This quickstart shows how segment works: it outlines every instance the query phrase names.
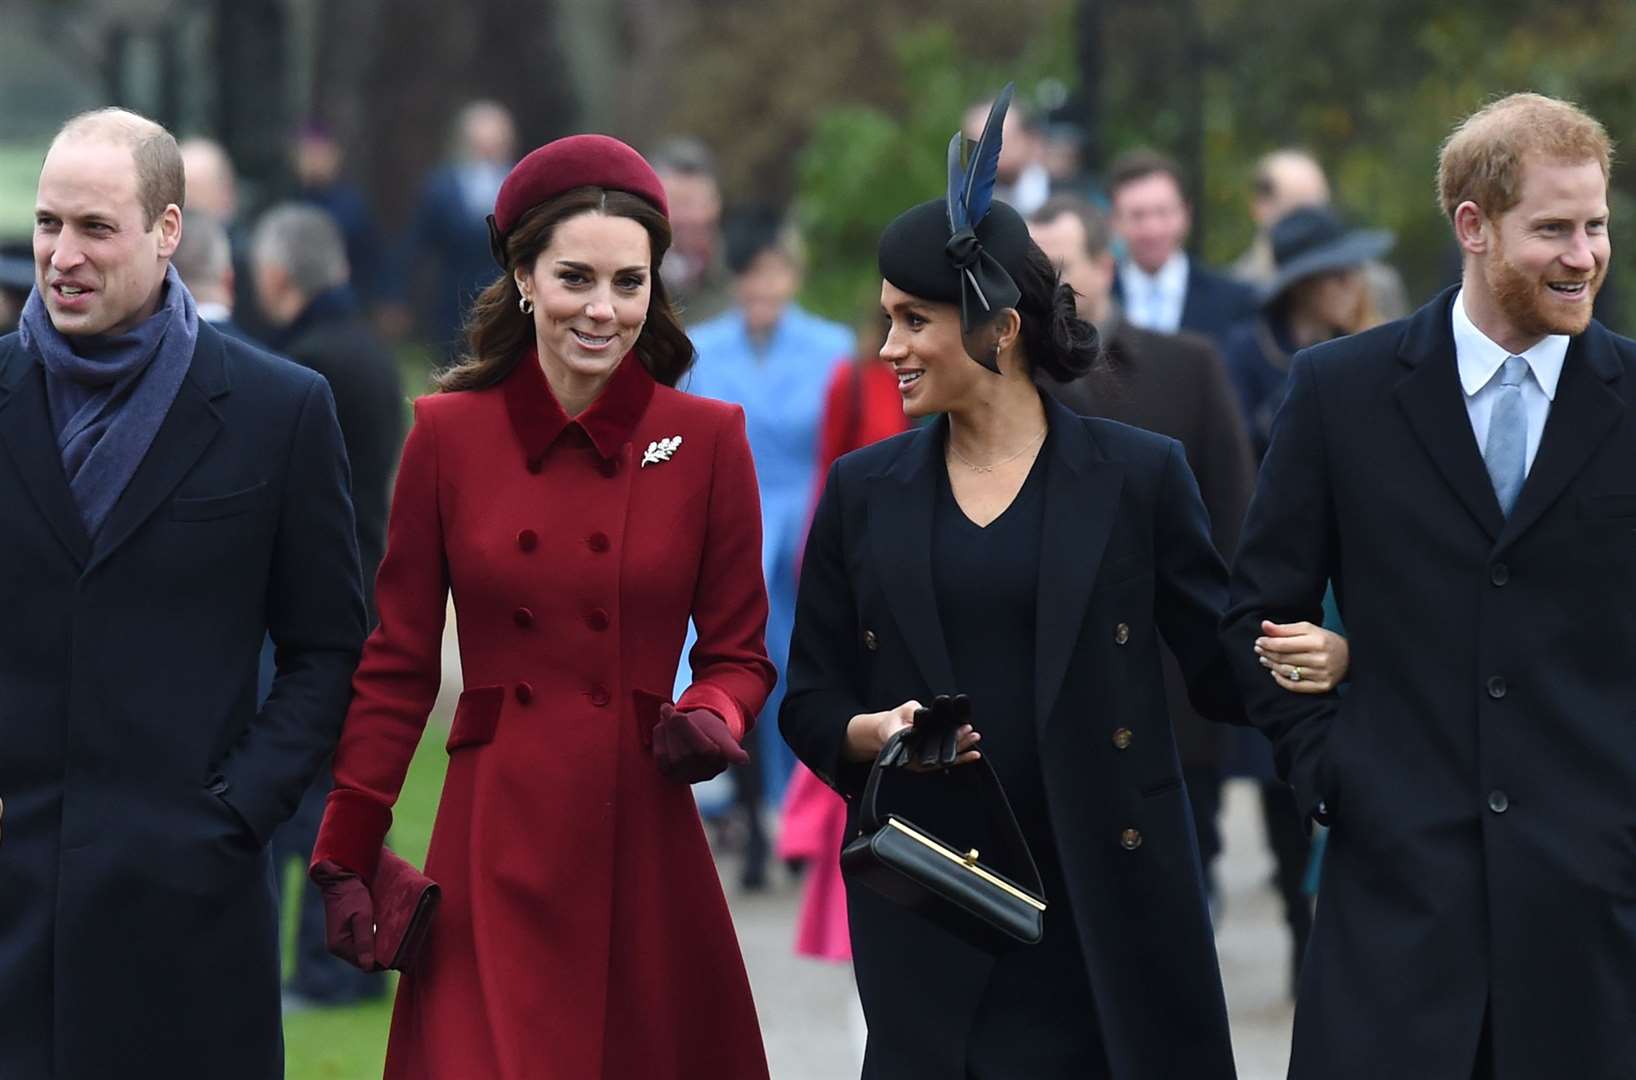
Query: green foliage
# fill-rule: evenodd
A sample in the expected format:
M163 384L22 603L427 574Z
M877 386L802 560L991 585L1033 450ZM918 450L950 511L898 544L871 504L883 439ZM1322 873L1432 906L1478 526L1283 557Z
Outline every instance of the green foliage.
M813 310L848 323L856 323L876 308L880 281L875 262L877 241L884 226L902 210L943 194L946 184L946 147L969 105L1015 79L1023 101L1047 78L1068 81L1070 58L1065 51L1066 34L1042 34L1028 39L1022 52L1008 59L980 61L966 55L948 24L933 22L899 35L894 42L895 81L901 85L904 107L891 112L870 104L838 104L818 112L811 137L800 156L796 213L811 257L802 301Z
M1253 229L1247 214L1248 181L1256 158L1273 147L1299 144L1315 152L1330 173L1337 202L1353 219L1394 229L1399 239L1391 259L1405 275L1412 300L1423 300L1455 273L1455 248L1433 190L1438 147L1459 120L1491 99L1525 88L1577 100L1603 122L1616 139L1636 126L1636 99L1628 91L1636 72L1636 6L1617 0L1570 0L1542 7L1517 0L1369 0L1322 0L1276 5L1254 0L1111 0L1103 5L1109 53L1102 86L1109 147L1116 151L1143 143L1167 149L1201 174L1199 248L1209 262L1228 262L1247 246ZM1636 247L1625 219L1636 200L1636 172L1615 170L1611 195L1615 278L1636 284ZM1188 127L1189 110L1196 110L1197 128ZM1620 290L1636 300L1635 284Z

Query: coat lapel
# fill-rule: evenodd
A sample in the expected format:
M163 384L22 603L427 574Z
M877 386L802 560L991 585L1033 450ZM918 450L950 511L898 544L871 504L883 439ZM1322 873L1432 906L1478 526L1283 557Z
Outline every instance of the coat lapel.
M87 573L105 561L147 520L184 478L224 425L213 401L229 392L225 374L223 338L213 329L202 323L189 371L145 456L95 539Z
M1551 407L1538 451L1511 514L1500 536L1496 547L1505 548L1531 527L1562 494L1595 450L1600 446L1627 407L1611 385L1621 374L1621 365L1605 328L1595 323L1573 340L1566 357L1555 401Z
M1100 563L1116 517L1124 475L1121 465L1104 460L1089 435L1084 421L1048 397L1046 407L1052 438L1041 543L1036 611L1035 723L1042 729L1052 712L1068 668L1078 646L1079 629L1084 619Z
M1412 369L1393 390L1415 433L1449 486L1492 540L1498 538L1505 521L1477 445L1459 381L1451 319L1451 307L1456 290L1451 288L1411 317L1398 357Z
M18 473L41 513L76 563L83 566L89 556L90 544L83 521L67 482L50 417L43 367L14 342L0 359L0 439L9 453Z
M869 499L869 528L871 548L887 603L931 694L958 691L937 608L930 557L937 482L933 469L942 467L939 454L948 420L944 419L921 429L888 471L874 478Z

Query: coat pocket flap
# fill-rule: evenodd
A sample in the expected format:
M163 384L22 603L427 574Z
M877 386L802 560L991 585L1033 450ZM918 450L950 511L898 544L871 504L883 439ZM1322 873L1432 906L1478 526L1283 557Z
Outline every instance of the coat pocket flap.
M504 686L485 686L466 690L459 697L446 748L451 753L463 747L486 744L494 738L504 699Z
M645 690L638 689L633 691L633 704L638 738L644 750L652 751L652 732L658 721L660 706L671 702L669 696L656 694Z
M217 519L236 515L252 508L261 500L267 488L266 482L261 482L249 488L221 495L198 497L177 497L171 503L171 517L176 520L197 521Z

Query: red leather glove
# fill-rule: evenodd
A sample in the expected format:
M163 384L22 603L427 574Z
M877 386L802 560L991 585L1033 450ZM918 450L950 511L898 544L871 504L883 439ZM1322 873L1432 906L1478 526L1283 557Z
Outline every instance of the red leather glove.
M373 900L361 877L326 859L312 868L311 877L322 893L325 907L327 946L329 952L366 972L380 971L375 955Z
M742 765L750 761L749 756L733 737L724 719L712 710L701 708L678 711L670 702L659 706L659 718L652 732L652 752L661 772L669 779L690 784L708 780L718 775L731 765Z

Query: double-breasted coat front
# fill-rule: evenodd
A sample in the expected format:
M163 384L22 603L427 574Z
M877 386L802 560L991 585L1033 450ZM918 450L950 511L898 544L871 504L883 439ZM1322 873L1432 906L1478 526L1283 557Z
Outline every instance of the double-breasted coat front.
M1037 592L1033 716L1039 772L1067 895L1045 919L1072 917L1094 1001L1110 1074L1123 1080L1220 1080L1234 1075L1225 1008L1188 800L1166 705L1160 639L1178 656L1197 707L1217 720L1240 721L1243 715L1216 629L1227 586L1226 570L1210 542L1207 516L1179 442L1113 422L1079 417L1048 399L1049 440ZM844 455L832 468L812 526L804 561L781 729L805 764L849 800L849 837L868 767L848 760L844 748L848 718L963 689L939 618L930 552L946 421ZM870 1025L864 1076L884 1080L966 1080L971 1025L994 969L993 958L862 887L848 886L857 984ZM905 815L937 836L960 817L957 804L973 799L957 770L915 779L919 793L899 784Z
M639 690L668 698L690 615L698 627L693 683L677 704L713 709L742 739L774 680L762 641L766 616L755 479L740 409L658 386L634 355L626 357L595 404L574 420L563 414L531 352L498 387L420 398L401 466L377 591L380 625L367 643L334 769L336 782L314 856L370 876L396 799L439 685L440 643L448 594L456 607L464 685L448 739L449 767L425 870L445 892L424 948L398 990L386 1075L401 1080L478 1076L509 1080L766 1077L764 1054L738 945L689 787L661 775L646 743L654 716L635 702Z

